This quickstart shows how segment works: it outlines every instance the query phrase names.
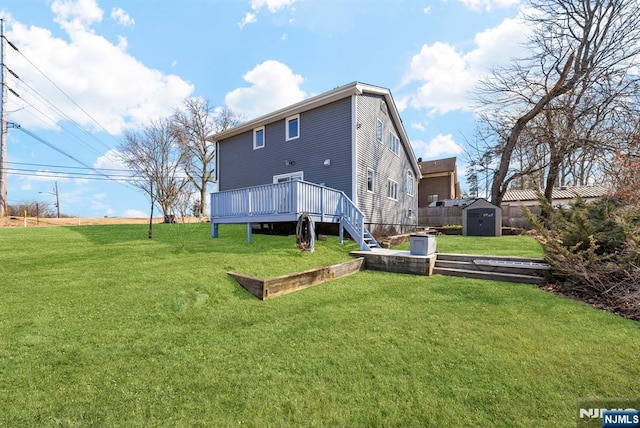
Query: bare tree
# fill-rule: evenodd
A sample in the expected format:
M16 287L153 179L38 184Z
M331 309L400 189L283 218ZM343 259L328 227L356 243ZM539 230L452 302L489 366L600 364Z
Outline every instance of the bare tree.
M529 0L532 12L525 17L533 31L528 43L529 58L515 60L512 65L496 70L478 86L477 99L484 108L481 118L488 123L511 123L506 134L496 137L495 145L498 156L491 188L492 202L499 205L512 180L523 175L522 171L512 172L512 157L529 125L542 114L550 114L549 118L555 121L554 102L577 89L587 93L600 81L630 76L629 70L636 66L640 52L640 6L637 0ZM557 147L558 153L550 154L555 157L550 163L556 165L562 157L564 147ZM589 98L582 98L580 102L588 102ZM571 127L565 127L564 131L568 131Z
M199 206L197 214L201 216L204 212L208 184L215 180L215 144L205 138L211 135L238 125L240 121L239 116L229 109L212 109L207 99L201 98L191 98L186 101L181 109L177 109L172 118L172 130L180 146L182 153L181 159L183 168L190 181L199 193Z
M185 189L189 182L182 168L182 152L173 134L170 121L166 119L153 121L140 132L125 132L125 142L118 147L123 161L134 173L133 184L144 191L148 195L153 203L157 203L165 216L171 215L175 205L180 195Z

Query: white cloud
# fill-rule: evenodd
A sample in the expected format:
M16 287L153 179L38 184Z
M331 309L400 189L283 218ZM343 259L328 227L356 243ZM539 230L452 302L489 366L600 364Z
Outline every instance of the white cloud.
M133 209L126 209L124 213L123 217L128 218L145 218L149 216L148 213L141 211Z
M55 15L54 21L59 24L64 29L69 32L78 31L87 31L91 24L102 21L103 12L99 7L96 0L55 0L52 4L51 8Z
M274 60L267 60L245 74L242 78L252 85L250 87L238 88L226 94L225 99L226 105L235 112L239 112L242 116L251 119L278 109L295 103L304 99L306 95L300 87L304 80L302 76L296 74L286 65Z
M467 8L476 11L480 11L484 10L488 12L500 8L507 8L519 4L521 0L460 0Z
M426 142L419 140L413 140L412 144L416 157L421 157L424 159L432 159L441 157L444 155L454 155L464 153L464 148L454 141L453 136L450 134L442 135L444 134L439 134L428 142Z
M109 150L103 155L97 158L92 167L104 174L121 183L126 183L129 181L123 177L129 175L129 170L122 160L122 156L121 152L115 149Z
M411 128L421 131L425 131L426 129L425 127L422 123L418 122L414 122L410 124Z
M296 0L252 0L251 3L252 9L257 11L266 7L270 13L275 13L289 6L293 6Z
M116 7L112 9L111 18L118 22L122 26L126 27L135 25L135 20L125 11L122 8Z
M101 20L101 13L94 0L66 1L53 2L52 8L56 14L55 19L68 34L68 40L56 37L47 29L26 25L16 21L12 22L9 37L22 53L45 74L47 79L20 55L11 49L7 51L7 60L20 78L47 100L76 122L92 129L99 129L92 119L73 103L69 101L69 96L110 133L117 134L125 128L134 127L151 119L169 115L175 106L180 105L194 90L194 86L178 77L149 68L127 52L126 38L120 37L117 46L100 35L95 34L90 25ZM58 122L64 117L49 104L44 102L28 87L18 81L11 81L12 87L20 93L21 98L9 97L8 111L17 111L10 118L27 129L43 129L55 127L43 114ZM64 91L65 95L51 83L49 79Z
M247 12L242 20L238 24L239 29L243 29L245 25L257 22L257 16L262 10L267 9L269 13L274 14L285 8L289 7L293 8L296 0L252 0L251 3L252 12Z
M444 114L451 111L471 109L470 91L474 88L479 78L487 74L491 68L496 66L522 54L522 45L528 34L527 28L520 18L508 18L496 27L477 33L474 39L474 48L465 53L449 43L439 42L423 45L419 53L413 56L403 83L407 85L417 82L418 86L413 93L400 98L400 106L418 109L427 109L430 114Z
M239 29L243 29L245 25L257 22L257 15L254 13L248 12L245 16L242 21L238 23Z

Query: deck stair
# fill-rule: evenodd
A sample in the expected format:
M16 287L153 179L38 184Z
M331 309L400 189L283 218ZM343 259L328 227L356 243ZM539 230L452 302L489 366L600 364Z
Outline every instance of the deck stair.
M433 273L435 274L501 281L536 284L544 283L545 276L551 268L543 259L518 257L500 256L471 255L438 253Z
M364 241L365 243L370 249L375 248L381 248L381 246L378 242L365 227L364 232Z

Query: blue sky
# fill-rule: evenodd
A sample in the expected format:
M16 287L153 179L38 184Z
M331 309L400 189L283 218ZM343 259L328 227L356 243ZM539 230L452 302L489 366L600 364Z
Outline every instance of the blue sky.
M84 167L90 166L111 175L124 174L114 155L124 129L137 130L150 120L170 115L187 97L206 97L213 106L226 106L249 119L356 80L391 89L415 153L425 160L458 155L459 172L464 175L464 143L474 137L474 113L469 94L478 78L494 66L521 54L525 30L519 18L524 6L517 0L434 0L430 1L376 0L118 0L4 0L0 15L6 21L6 37L20 50L6 49L5 65L20 77L9 75L6 84L21 96L8 95L8 121L20 125L22 129L8 129L8 203L37 200L53 202L52 189L57 181L62 213L87 217L147 217L149 204L143 192L121 181L107 180Z

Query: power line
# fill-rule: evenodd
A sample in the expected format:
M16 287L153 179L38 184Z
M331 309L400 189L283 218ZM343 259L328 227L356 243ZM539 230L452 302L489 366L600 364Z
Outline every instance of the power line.
M138 182L146 180L145 177L124 175L117 176L103 176L96 174L88 174L82 175L77 172L78 176L67 177L71 173L53 172L55 171L48 172L44 172L36 170L17 170L12 168L8 168L9 173L14 176L30 176L48 178L55 178L62 179L60 178L80 179L104 181L114 181L123 183L126 182Z
M57 89L70 101L77 107L94 123L108 135L114 139L117 143L121 142L114 136L101 124L83 108L51 79L25 55L21 52L14 46L17 52L31 65L48 81Z
M15 162L6 162L9 164L16 165L31 166L44 167L53 168L84 169L90 169L86 167L66 166L57 165L39 164L33 163ZM95 167L91 170L110 171L133 172L133 170L113 168L95 168Z
M108 150L112 149L96 137L96 136L85 129L78 123L68 115L25 82L20 79L20 82L30 90L26 93L33 93L39 101L47 105L48 105L71 123L86 136L94 140ZM95 154L100 154L97 150L83 140L64 125L62 124L58 124L58 121L53 118L30 102L25 97L21 97L25 104L26 104L35 110L48 120L49 122L55 126L59 125L62 130L65 131L77 141L86 147Z

